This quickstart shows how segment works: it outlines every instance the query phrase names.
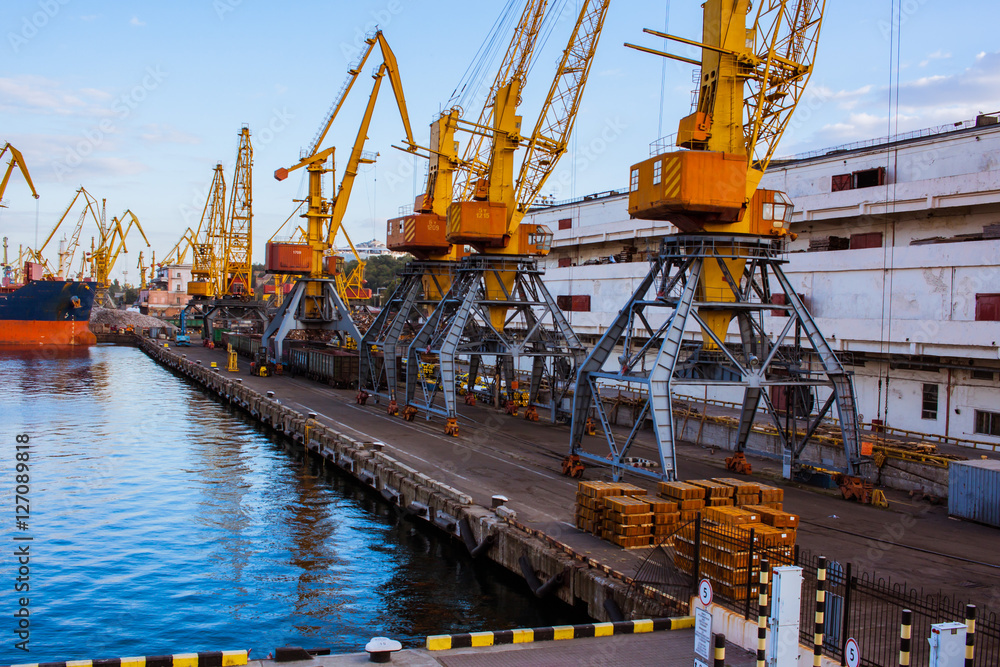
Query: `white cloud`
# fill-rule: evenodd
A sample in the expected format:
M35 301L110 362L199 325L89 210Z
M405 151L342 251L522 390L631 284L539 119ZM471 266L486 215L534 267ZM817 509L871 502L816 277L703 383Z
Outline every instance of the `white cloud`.
M920 129L972 119L980 113L991 113L1000 110L1000 52L984 53L978 55L970 66L956 74L930 74L899 83L898 92L898 107L891 110L887 107L890 90L885 86L866 85L853 90L834 91L822 86L810 87L806 94L806 100L812 95L824 102L836 102L836 108L846 112L839 114L823 114L821 120L827 120L813 136L796 147L820 148ZM947 53L937 51L928 55L928 59L943 60L951 56Z
M140 139L150 143L158 143L180 144L197 145L201 143L201 139L193 135L184 132L170 125L153 123L144 125L141 130L139 135Z
M130 21L130 25L138 27L145 26L146 24L145 22L140 20L137 16L133 16Z
M98 15L94 14L90 15L81 15L79 18L84 21L89 22L90 22L98 18Z
M925 59L920 62L919 66L924 67L931 63L932 61L937 60L948 59L952 57L952 54L949 52L945 52L939 49L934 52L927 55Z
M107 115L111 112L101 104L111 99L111 94L101 90L92 88L85 88L77 90L66 90L61 83L47 78L31 75L21 75L13 77L0 77L0 111L8 113L23 113L53 115L79 115L91 117L98 117Z

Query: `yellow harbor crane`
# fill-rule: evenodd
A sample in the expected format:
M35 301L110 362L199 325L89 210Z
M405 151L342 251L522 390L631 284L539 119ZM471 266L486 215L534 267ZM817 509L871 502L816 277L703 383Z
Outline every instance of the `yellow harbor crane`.
M380 30L366 38L367 47L357 63L353 65L323 125L300 161L291 167L276 170L275 177L283 181L290 172L305 167L308 174L307 210L302 216L306 221L306 244L269 243L266 267L270 272L302 275L263 334L263 339L268 361L279 364L284 362L284 339L293 328L310 330L313 336L323 337L332 332L343 340L346 335L359 344L361 335L351 317L348 298L362 289L363 263L359 262L358 276L338 285L338 257L326 255L343 227L343 221L359 165L373 162L376 156L364 153L364 145L383 77L388 75L406 135L407 146L414 145L396 58ZM373 76L374 84L350 156L347 161L336 196L329 200L323 197L322 182L325 173L334 174L333 159L336 147L323 148L323 142L368 58L377 45L383 60Z
M200 220L198 229L192 234L197 241L191 244L193 255L192 278L187 287L188 294L195 298L208 299L224 293L225 289L223 258L225 254L226 222L226 186L223 171L223 166L220 162L213 170L213 179Z
M200 295L191 305L202 310L205 335L220 343L222 330L236 327L253 332L261 332L267 320L265 304L255 298L252 270L252 231L253 225L252 184L253 151L250 128L243 126L241 130L228 207L222 208L226 194L221 165L217 165L208 199L193 246L199 273L199 285L194 289L212 293L206 304L204 299L208 294Z
M90 252L91 274L97 284L96 288L95 303L102 307L114 308L115 304L108 293L110 274L113 270L119 255L123 252L127 253L126 240L133 226L139 231L148 248L150 245L137 216L128 208L120 217L113 217L110 224L101 224L99 228L100 234L100 239L96 246L93 238ZM101 221L107 220L102 207ZM122 221L128 219L128 224L123 228Z
M137 268L139 271L140 278L139 285L139 290L145 290L147 286L146 275L146 267L144 263L143 253L144 252L140 251L138 257Z
M577 380L567 472L579 474L582 459L611 465L616 480L623 473L635 433L622 440L612 432L599 394L601 382L638 384L646 398L636 423L650 416L659 448L659 471L637 471L662 479L676 479L672 394L674 387L737 388L744 394L735 456L726 461L731 470L747 473L751 468L742 454L759 406L763 406L783 442L786 477L804 465L800 455L826 413L836 404L845 451L844 462L835 468L855 483L866 459L861 456L853 383L781 269L793 206L786 194L757 187L811 75L825 4L822 0L762 0L752 9L748 0L705 0L700 41L646 29L652 35L702 49L700 61L642 47L628 46L697 66L699 85L696 109L679 123L678 130L652 157L630 168L629 213L635 218L671 221L681 232L665 238L649 272L584 363ZM584 436L592 414L600 424L610 453L586 451ZM764 314L777 310L787 316L774 338L765 329ZM739 326L736 343L727 342L733 321ZM795 424L805 419L804 437ZM689 327L698 338L684 337ZM779 399L789 408L775 409Z
M23 156L20 151L10 144L5 142L3 147L0 151L0 160L5 154L10 153L10 160L4 173L2 180L0 180L0 207L6 206L3 202L3 198L11 175L15 166L19 168L35 199L40 198L33 184L30 174Z
M458 127L473 132L464 152L454 190L455 200L448 205L446 241L456 246L471 246L476 252L462 260L447 296L443 298L417 333L408 349L406 393L407 411L418 408L447 417L446 433L458 435L455 379L458 354L470 357L469 379L475 379L482 355L493 356L507 380L507 406L513 406L517 383L514 370L521 359L531 359L530 402L541 405L539 390L546 378L551 389L548 406L555 411L576 365L583 357L582 345L542 281L537 258L549 253L553 233L543 225L523 223L524 217L567 148L610 1L591 0L583 2L532 133L522 137L518 108L544 24L557 18L547 15L548 0L530 0L526 2L484 108L474 123L459 119ZM431 389L419 377L421 356L438 355L442 380ZM514 177L517 151L524 149L518 176ZM436 391L444 395L445 409L435 406ZM423 388L423 400L417 398L417 388Z
M74 256L79 244L79 239L88 215L99 230L101 226L97 202L87 190L81 186L77 191L45 240L38 249L30 250L30 261L42 264L46 267L45 272L47 277L57 277L61 279L68 279ZM82 201L83 207L78 216L77 221L70 233L69 237L62 240L58 251L58 263L57 268L53 270L44 258L44 252L78 201Z

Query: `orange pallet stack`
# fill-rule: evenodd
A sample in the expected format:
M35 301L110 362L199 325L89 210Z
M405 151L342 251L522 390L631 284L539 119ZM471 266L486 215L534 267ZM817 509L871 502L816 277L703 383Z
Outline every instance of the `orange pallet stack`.
M733 487L735 491L734 500L735 506L756 505L760 502L760 484L734 478L714 478L713 481L725 484Z
M578 528L594 534L600 536L604 517L604 498L613 495L621 495L622 491L612 484L600 481L579 482L576 500L576 524Z
M645 496L648 492L644 489L633 484L598 481L579 482L576 498L575 518L577 527L602 538L606 511L605 498L621 496Z
M783 489L765 485L760 485L760 505L779 510L783 509Z
M669 539L677 530L681 522L679 507L677 501L669 501L655 496L638 496L637 499L649 504L650 510L653 514L653 545L668 543Z
M651 543L654 525L654 513L650 511L650 504L635 497L622 495L604 497L605 507L602 537L624 548L648 547Z
M706 505L710 507L733 506L735 489L731 486L710 480L690 480L691 484L705 488L707 501Z
M706 492L704 488L696 485L684 482L660 482L658 486L658 496L669 501L677 503L681 522L692 521L697 518L699 510L705 507Z

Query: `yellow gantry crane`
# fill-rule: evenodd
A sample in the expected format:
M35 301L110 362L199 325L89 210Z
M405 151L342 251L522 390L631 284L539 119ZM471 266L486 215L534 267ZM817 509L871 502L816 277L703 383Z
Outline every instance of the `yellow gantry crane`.
M235 167L229 207L226 219L221 268L222 290L218 296L231 297L249 300L254 296L252 277L252 175L253 149L250 140L250 132L247 127L243 127L240 134L240 143Z
M358 343L362 337L350 316L349 299L353 293L358 296L362 288L363 262L359 261L358 274L338 281L338 257L327 255L339 233L343 231L343 221L359 165L373 163L375 156L364 152L367 134L383 77L388 76L403 124L408 146L414 146L404 94L395 56L380 30L366 38L367 47L357 63L352 66L326 120L302 159L292 167L275 170L276 179L285 180L290 172L305 167L309 176L305 218L306 244L268 243L267 269L271 272L302 275L265 331L264 338L269 361L281 364L284 360L283 340L291 329L315 329L335 332L342 339L346 335ZM374 74L374 84L336 195L330 200L323 198L322 183L324 174L333 174L335 147L322 148L324 140L367 60L376 46L381 50L382 62Z
M223 171L223 166L220 162L214 169L212 182L198 228L192 235L195 241L190 245L193 255L192 278L187 287L188 294L196 298L211 298L225 293L226 286L224 278L226 274L223 259L225 255L226 225L226 186Z
M748 0L705 0L700 41L646 29L649 34L702 49L700 61L642 47L628 46L697 66L700 83L695 111L681 120L671 143L678 149L660 153L630 168L629 212L635 218L671 221L681 232L665 238L649 272L583 364L575 392L568 472L582 472L581 459L610 464L616 480L624 473L635 433L623 440L612 432L599 395L601 382L640 384L647 398L637 421L651 417L659 449L660 470L626 468L634 473L665 479L676 479L672 394L674 386L740 388L744 394L735 456L726 460L731 470L747 473L750 467L742 453L761 404L783 440L786 476L805 464L800 455L823 417L836 405L845 449L844 465L834 468L852 478L863 465L853 384L781 268L793 207L786 194L758 186L811 74L825 6L824 0L764 0L752 8ZM592 453L583 446L587 420L597 418L611 453ZM788 317L772 327L782 331L776 336L768 335L764 317L775 309ZM738 341L728 342L732 322L738 323ZM796 425L801 417L805 420L804 438ZM790 407L779 411L775 406L777 398Z
M127 253L126 238L134 226L139 232L149 248L150 244L137 217L131 210L127 209L120 217L113 217L110 224L101 224L99 228L100 234L100 239L96 246L93 237L90 255L91 267L91 274L97 284L96 289L95 303L100 306L114 309L115 305L108 294L110 274L113 270L119 255L123 252ZM122 221L128 219L128 224L123 228ZM106 220L103 209L101 219Z
M567 147L608 10L609 0L590 0L583 2L531 136L521 135L522 117L517 112L543 26L557 18L547 14L548 0L529 0L524 6L485 105L474 123L459 119L458 127L473 133L464 153L454 191L455 200L448 205L446 240L454 246L471 246L476 252L463 260L449 291L421 327L408 348L406 394L407 409L420 408L447 417L446 433L458 435L455 379L458 355L469 356L469 379L475 379L482 356L493 356L507 383L507 405L513 405L517 386L515 369L522 358L531 358L530 403L556 408L584 349L542 281L536 258L548 254L553 233L543 225L523 223L523 218ZM431 387L419 379L420 359L427 355L438 355L442 380ZM553 388L547 402L540 399L538 391L545 380ZM445 409L435 406L435 396L439 390L444 395ZM523 159L515 180L516 156L523 147Z
M0 151L0 160L5 154L10 153L10 160L4 173L2 180L0 180L0 207L4 207L3 198L9 180L15 166L19 168L35 199L40 198L33 184L30 174L23 156L20 151L10 144L5 142L3 147Z

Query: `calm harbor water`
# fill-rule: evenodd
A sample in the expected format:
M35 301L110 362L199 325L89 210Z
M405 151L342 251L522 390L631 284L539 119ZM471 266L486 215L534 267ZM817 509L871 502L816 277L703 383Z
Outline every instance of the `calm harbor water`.
M8 501L0 560L0 664L163 654L204 650L252 649L251 657L264 657L277 646L329 647L335 652L360 651L371 636L386 635L414 646L429 634L583 621L564 607L541 606L519 579L485 564L472 565L459 546L398 516L390 506L345 479L327 475L295 458L279 437L268 434L130 348L97 347L70 354L0 351L0 442L4 496ZM29 435L29 517L15 516L16 435ZM28 597L30 634L28 654L16 648L20 597ZM14 552L26 544L30 551L29 592L15 592L20 565Z

